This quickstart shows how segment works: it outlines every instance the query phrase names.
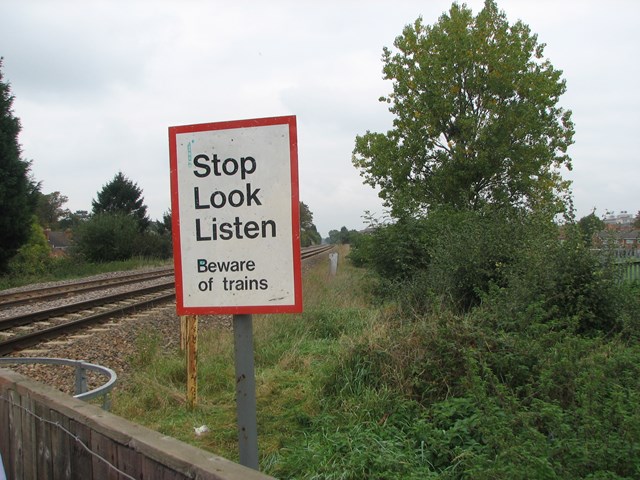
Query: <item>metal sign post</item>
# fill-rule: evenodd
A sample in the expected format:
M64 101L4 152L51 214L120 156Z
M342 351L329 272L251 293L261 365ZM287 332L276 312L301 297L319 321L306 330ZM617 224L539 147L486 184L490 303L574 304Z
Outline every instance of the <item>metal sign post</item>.
M251 468L258 469L257 417L253 341L252 315L234 315L233 320L236 380L236 397L240 463Z
M241 464L258 469L256 399L251 314L302 312L302 298L296 116L266 118L177 126L169 128L172 227L176 289L176 308L178 315L190 315L195 320L185 325L187 337L185 345L195 372L197 315L216 314L234 314L234 326L238 424ZM196 403L196 379L191 376L189 403Z

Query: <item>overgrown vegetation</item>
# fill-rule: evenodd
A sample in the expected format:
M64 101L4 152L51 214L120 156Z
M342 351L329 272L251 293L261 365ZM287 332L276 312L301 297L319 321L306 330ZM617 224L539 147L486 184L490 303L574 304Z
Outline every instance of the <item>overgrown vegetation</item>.
M640 312L639 285L621 282L615 265L588 249L589 244L576 226L566 225L564 242L552 224L537 221L533 215L505 217L494 211L490 216L477 212L450 212L407 224L400 222L367 237L353 257L372 266L381 276L377 291L404 311L405 324L375 347L385 355L377 361L365 343L357 353L364 352L377 390L399 392L414 408L401 432L415 434L414 426L422 428L413 445L424 441L428 448L431 474L436 478L636 478L639 472L640 417L632 405L640 399L638 371ZM419 249L426 255L412 257ZM417 266L410 258L422 258Z
M336 278L330 278L324 263L305 273L305 314L257 317L254 322L261 470L280 478L478 479L633 479L640 473L640 349L640 285L618 282L605 263L591 261L589 250L581 247L577 240L549 244L549 250L510 256L518 261L476 278L487 279L470 305L439 294L434 280L416 275L404 283L414 294L398 295L400 285L381 302L365 294L380 285L366 270L342 262ZM184 361L180 352L162 352L159 338L142 337L139 355L133 360L140 370L126 391L118 391L113 405L117 413L237 461L232 332L223 327L200 334L200 401L195 411L186 410ZM435 255L460 233L453 228L449 237L426 243ZM471 270L485 271L487 267L470 253ZM211 432L197 438L192 428L205 424ZM431 286L419 299L420 281ZM452 223L475 229L468 220ZM558 258L576 251L562 263Z

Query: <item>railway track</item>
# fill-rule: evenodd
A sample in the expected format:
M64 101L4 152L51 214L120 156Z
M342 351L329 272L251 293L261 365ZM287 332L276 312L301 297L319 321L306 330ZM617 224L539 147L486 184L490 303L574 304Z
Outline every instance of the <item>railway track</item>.
M20 304L54 298L69 297L62 305L0 317L0 356L24 349L43 341L60 336L108 319L129 314L175 298L174 280L172 274L173 268L144 274L134 274L121 276L116 279L96 280L46 288L41 290L42 295L37 295L38 289L7 295L0 295L0 308ZM135 284L154 279L155 285L132 288L126 291L102 296L89 300L78 301L68 296L102 288ZM304 248L301 254L303 260L310 258L330 250L334 246L328 245ZM162 282L161 277L169 277Z
M316 246L306 247L301 250L301 256L302 260L315 256L330 250L334 248L334 245L318 245Z
M61 285L56 285L15 292L0 292L0 309L7 307L14 306L36 301L40 301L53 298L58 298L62 296L103 289L106 287L113 287L126 285L152 279L165 277L173 275L173 268L166 268L151 272L126 274L116 277L97 280L82 281Z

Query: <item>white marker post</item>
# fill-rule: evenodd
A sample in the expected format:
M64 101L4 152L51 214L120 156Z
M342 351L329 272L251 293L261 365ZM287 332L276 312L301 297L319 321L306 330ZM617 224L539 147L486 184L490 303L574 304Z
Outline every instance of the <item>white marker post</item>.
M255 384L251 313L290 313L302 311L302 306L296 118L292 116L169 127L171 176L172 216L177 311L178 315L234 314L234 325L238 426L241 464L258 469Z

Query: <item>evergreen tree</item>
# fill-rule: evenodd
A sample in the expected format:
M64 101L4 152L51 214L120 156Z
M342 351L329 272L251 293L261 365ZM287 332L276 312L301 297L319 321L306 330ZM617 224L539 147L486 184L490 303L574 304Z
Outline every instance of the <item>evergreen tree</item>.
M122 172L118 172L110 182L104 185L102 189L97 195L97 199L92 201L93 214L123 214L130 215L137 221L140 231L144 231L150 225L150 220L147 215L147 207L142 196L142 190L138 185L127 178Z
M40 185L33 183L29 177L30 163L21 159L21 148L18 142L18 138L21 128L19 119L13 115L12 107L14 98L11 92L9 84L3 81L2 68L2 58L0 58L0 272L6 271L9 259L16 254L19 248L27 242L31 231L31 219L36 207L36 196Z

